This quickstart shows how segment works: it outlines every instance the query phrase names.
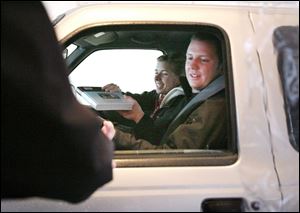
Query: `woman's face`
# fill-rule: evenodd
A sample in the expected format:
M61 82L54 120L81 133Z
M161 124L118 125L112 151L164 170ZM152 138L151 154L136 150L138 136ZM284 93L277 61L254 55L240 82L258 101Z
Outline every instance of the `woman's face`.
M196 90L202 89L208 85L219 73L218 69L218 65L219 61L214 45L209 42L205 41L192 40L187 50L185 68L186 72L186 76L190 85L194 89L198 89Z
M179 85L180 81L179 82L179 77L176 75L171 71L173 68L170 64L164 61L158 61L157 64L155 71L155 76L154 78L156 86L156 90L158 94L167 94L170 90Z

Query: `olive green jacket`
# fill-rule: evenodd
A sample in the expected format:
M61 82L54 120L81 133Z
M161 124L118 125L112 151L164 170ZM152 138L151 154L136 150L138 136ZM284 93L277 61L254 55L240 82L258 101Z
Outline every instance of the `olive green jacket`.
M224 90L209 98L198 106L187 118L184 123L180 125L169 135L165 141L162 141L160 145L153 145L147 141L142 139L137 140L130 134L119 131L115 134L114 140L117 147L122 147L122 149L195 149L226 149L226 140L227 126L225 94Z

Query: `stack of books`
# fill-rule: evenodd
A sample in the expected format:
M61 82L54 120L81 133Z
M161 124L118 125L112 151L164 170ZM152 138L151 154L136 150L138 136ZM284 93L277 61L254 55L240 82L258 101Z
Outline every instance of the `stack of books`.
M98 111L113 110L131 110L133 105L131 101L124 99L123 94L120 92L109 92L103 91L101 87L80 86L76 88L76 92L90 104L94 109Z

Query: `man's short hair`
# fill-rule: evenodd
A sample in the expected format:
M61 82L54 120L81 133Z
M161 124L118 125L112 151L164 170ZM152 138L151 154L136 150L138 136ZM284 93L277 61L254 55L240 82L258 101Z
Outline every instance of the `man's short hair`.
M208 42L214 46L215 47L215 51L219 60L219 65L223 64L222 63L222 48L220 40L219 40L215 34L207 32L197 32L191 37L191 41L195 40L200 41L204 41Z

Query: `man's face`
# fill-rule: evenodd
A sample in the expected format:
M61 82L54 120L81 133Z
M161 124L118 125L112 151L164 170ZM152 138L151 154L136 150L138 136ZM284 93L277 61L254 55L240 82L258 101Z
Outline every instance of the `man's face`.
M158 61L157 64L157 66L155 70L155 76L154 78L156 86L156 92L159 94L167 94L170 90L179 85L179 77L174 74L174 73L170 70L174 68L169 64L167 62L161 61L163 62Z
M219 70L217 70L219 61L216 52L214 45L209 42L205 41L192 40L187 50L185 68L186 72L186 76L190 85L194 89L202 89L208 85L215 77L219 72Z

